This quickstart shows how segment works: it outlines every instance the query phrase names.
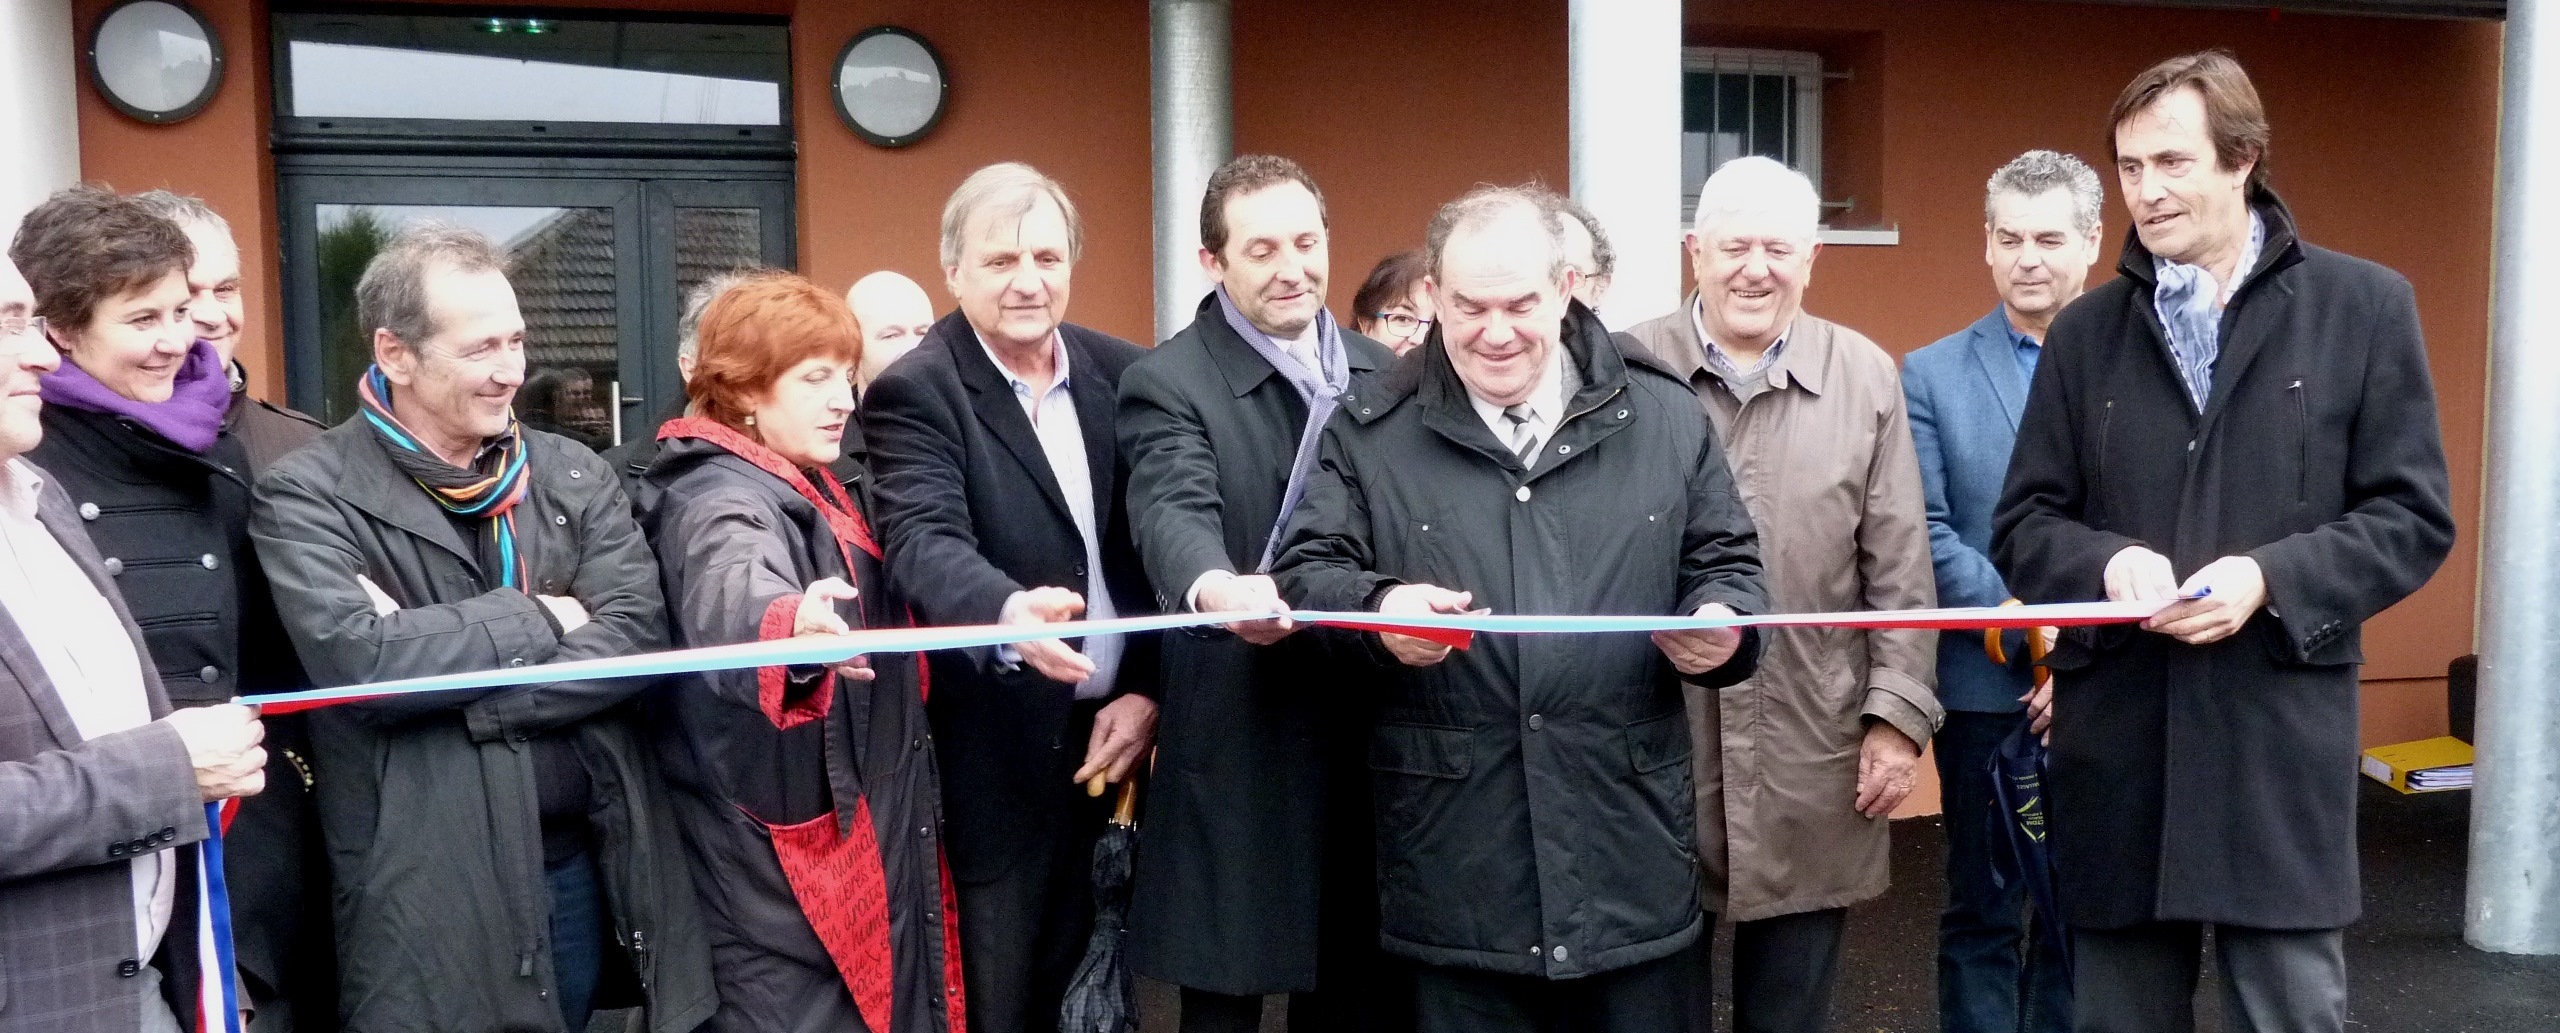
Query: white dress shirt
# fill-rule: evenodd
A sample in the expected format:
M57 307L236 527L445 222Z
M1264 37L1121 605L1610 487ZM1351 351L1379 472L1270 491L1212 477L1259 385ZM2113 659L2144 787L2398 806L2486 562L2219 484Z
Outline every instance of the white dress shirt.
M89 740L143 726L152 720L138 651L111 605L36 516L43 479L25 459L7 460L4 480L0 480L0 602L32 648L82 739ZM137 955L146 959L156 953L174 911L175 867L172 852L164 848L131 860Z
M1050 338L1056 380L1036 396L1033 387L1007 366L1001 356L979 336L980 345L1010 386L1034 428L1053 475L1065 499L1072 521L1083 538L1086 558L1085 620L1110 620L1118 615L1105 580L1100 538L1104 530L1094 506L1093 479L1079 416L1071 393L1069 355L1055 331ZM1095 665L1094 675L1075 689L1076 700L1103 698L1111 693L1123 648L1122 635L1086 636L1082 651ZM997 656L1006 663L1020 663L1019 652L1003 646Z

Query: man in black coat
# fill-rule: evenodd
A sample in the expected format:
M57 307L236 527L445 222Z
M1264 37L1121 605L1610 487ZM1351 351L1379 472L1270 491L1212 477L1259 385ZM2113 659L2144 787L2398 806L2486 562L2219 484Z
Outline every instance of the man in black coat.
M2355 832L2360 624L2421 586L2446 556L2455 534L2432 389L2410 284L2385 268L2301 242L2289 211L2265 185L2268 132L2256 92L2235 60L2218 52L2176 58L2149 69L2123 92L2112 116L2116 165L2134 225L2116 278L2060 313L2029 397L1995 525L1995 560L2016 596L2030 603L2107 599L2176 601L2140 627L2067 632L2048 662L2055 673L2050 810L2065 920L2073 927L2078 1029L2140 1031L2188 1029L2203 925L2213 925L2235 1030L2340 1031L2347 1011L2341 929L2359 914Z
M1181 987L1183 1033L1257 1030L1263 995L1288 992L1291 1027L1340 1032L1400 1027L1406 1008L1392 996L1377 941L1365 746L1366 683L1327 662L1315 633L1297 635L1285 619L1166 635L1162 741L1148 802L1131 915L1133 963L1138 972ZM1324 202L1310 175L1286 158L1256 155L1231 160L1209 180L1201 210L1203 264L1219 288L1202 301L1196 321L1131 367L1121 382L1119 432L1131 469L1129 505L1139 547L1162 607L1215 613L1286 609L1267 571L1313 462L1317 438L1339 395L1395 359L1384 345L1341 328L1324 309L1329 250Z
M1127 476L1113 433L1113 408L1122 372L1145 352L1134 344L1063 322L1082 233L1064 189L1026 165L1006 162L974 172L954 193L943 214L941 259L959 310L936 323L924 342L867 389L861 422L872 453L888 576L929 625L1040 623L1144 613L1149 598L1123 506ZM1155 636L1105 637L933 654L929 708L943 772L947 850L957 887L969 1018L974 1033L1019 1033L1057 1028L1061 998L1090 934L1092 851L1109 805L1078 787L1098 776L1117 782L1147 755L1155 723Z
M362 700L310 712L316 799L332 865L344 1029L583 1031L593 1011L643 1005L650 1033L690 1033L715 1010L706 934L662 778L641 737L635 699L646 683L623 678ZM667 628L658 567L611 469L583 445L517 424L510 404L524 372L524 324L497 247L470 229L431 223L407 227L373 258L356 288L359 325L371 328L375 363L359 386L363 410L269 470L255 489L251 530L297 653L322 686L631 655L666 648Z
M1285 596L1309 608L1397 613L1730 614L1764 607L1755 531L1711 430L1685 383L1620 344L1572 292L1559 217L1534 190L1483 187L1443 208L1431 225L1429 252L1438 329L1389 373L1344 395L1275 574ZM1425 1033L1700 1031L1704 940L1683 680L1718 688L1747 678L1757 658L1757 635L1726 629L1660 634L1482 636L1464 653L1404 635L1362 636L1360 652L1392 676L1381 690L1367 757L1374 776L1382 945L1415 962L1416 1027Z

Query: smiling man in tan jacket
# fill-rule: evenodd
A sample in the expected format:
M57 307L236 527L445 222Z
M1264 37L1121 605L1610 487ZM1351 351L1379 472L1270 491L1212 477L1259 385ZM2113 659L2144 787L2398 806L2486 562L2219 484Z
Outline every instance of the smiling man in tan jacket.
M1678 311L1634 327L1629 333L1661 363L1685 374L1711 420L1761 538L1766 586L1774 612L1878 610L1931 607L1936 601L1921 482L1894 360L1859 333L1801 312L1816 251L1819 198L1805 177L1763 157L1729 161L1704 183L1688 248L1700 290ZM1912 789L1921 750L1944 716L1934 691L1934 632L1809 629L1767 630L1758 674L1725 690L1688 690L1705 907L1736 923L1733 1027L1741 1033L1812 1033L1825 1027L1848 905L1880 895L1888 887L1887 817Z

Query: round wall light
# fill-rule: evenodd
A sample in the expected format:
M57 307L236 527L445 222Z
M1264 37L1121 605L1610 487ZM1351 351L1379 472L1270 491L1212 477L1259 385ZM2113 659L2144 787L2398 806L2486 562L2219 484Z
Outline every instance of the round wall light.
M174 123L195 115L211 102L221 83L224 58L219 38L202 15L182 0L121 0L103 13L92 32L87 53L93 85L110 105L127 116L152 124Z
M919 140L937 124L946 106L948 84L939 55L923 37L909 30L893 26L875 26L853 36L840 53L833 72L833 93L839 114L856 135L876 146L898 148Z

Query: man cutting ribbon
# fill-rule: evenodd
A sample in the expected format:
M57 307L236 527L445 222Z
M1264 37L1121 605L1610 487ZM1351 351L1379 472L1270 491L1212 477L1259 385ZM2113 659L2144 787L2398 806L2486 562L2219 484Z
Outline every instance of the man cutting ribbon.
M1595 315L1574 301L1558 215L1530 189L1484 187L1444 207L1430 225L1428 285L1442 320L1419 350L1374 383L1344 393L1275 573L1285 596L1315 609L1456 613L1480 607L1524 613L1724 614L1764 610L1755 532L1705 418L1678 379L1621 349ZM1701 1029L1703 936L1682 680L1715 688L1750 675L1759 636L1728 627L1635 635L1501 636L1454 655L1448 645L1397 633L1365 638L1363 656L1392 675L1368 744L1377 813L1382 944L1416 963L1416 1026L1425 1033L1501 1030L1671 1031Z
M1368 682L1331 663L1322 640L1282 618L1164 637L1163 743L1146 814L1131 920L1135 968L1182 988L1182 1033L1257 1030L1265 994L1290 993L1290 1021L1348 1033L1401 1027L1407 1010L1377 949L1366 753ZM1166 610L1215 611L1284 609L1267 569L1314 464L1317 441L1341 394L1395 360L1383 344L1341 329L1324 307L1330 234L1322 195L1307 171L1286 158L1248 154L1213 174L1201 205L1202 262L1219 287L1202 301L1195 323L1132 365L1122 379L1118 428L1128 462L1135 541Z

